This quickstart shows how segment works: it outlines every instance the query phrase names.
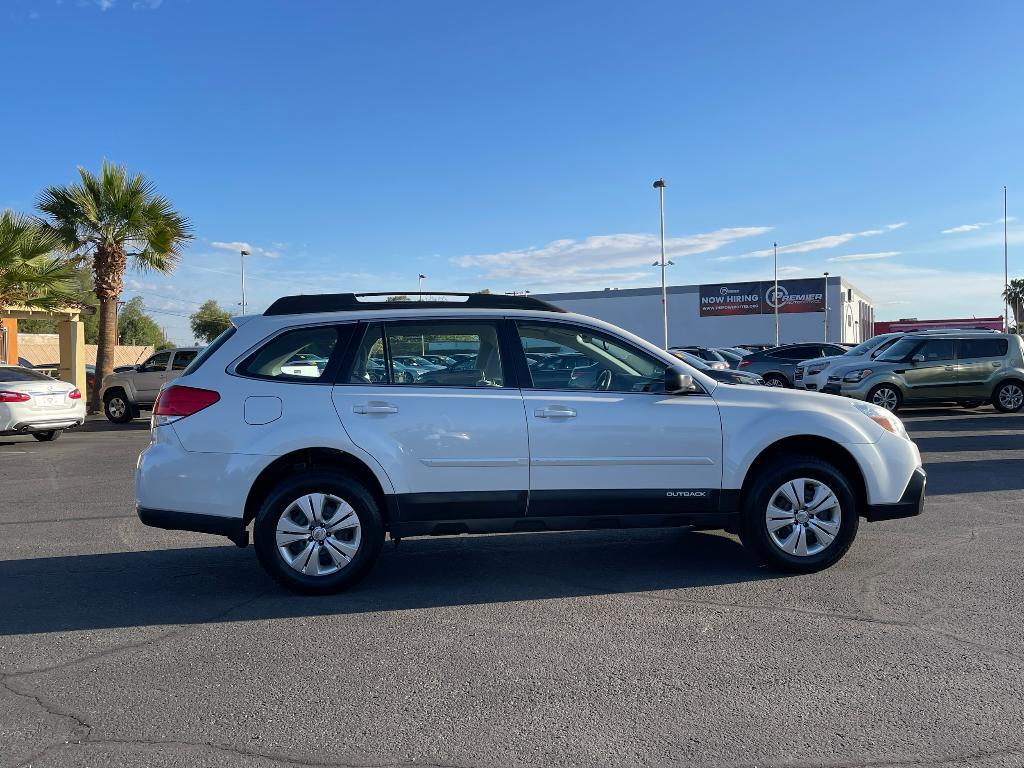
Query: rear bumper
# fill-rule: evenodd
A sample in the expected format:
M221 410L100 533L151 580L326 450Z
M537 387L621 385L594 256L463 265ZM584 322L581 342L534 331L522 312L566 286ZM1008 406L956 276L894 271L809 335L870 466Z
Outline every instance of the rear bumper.
M0 435L29 434L35 432L69 429L84 423L84 417L65 417L53 419L31 419L11 424L8 429L0 431Z
M868 505L864 517L870 522L876 522L886 520L917 516L923 512L925 500L926 474L924 468L918 467L912 475L905 490L898 502L890 504L878 504Z
M142 523L148 526L169 530L182 530L226 536L239 547L245 547L248 543L248 532L241 518L230 518L212 515L154 509L137 506L137 514Z

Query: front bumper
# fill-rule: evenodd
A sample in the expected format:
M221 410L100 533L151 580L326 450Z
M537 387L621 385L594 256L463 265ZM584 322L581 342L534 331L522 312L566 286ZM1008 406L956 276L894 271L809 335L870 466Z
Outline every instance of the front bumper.
M925 500L926 472L922 467L918 467L912 475L905 490L897 503L867 505L865 512L865 519L872 522L917 516L923 512Z

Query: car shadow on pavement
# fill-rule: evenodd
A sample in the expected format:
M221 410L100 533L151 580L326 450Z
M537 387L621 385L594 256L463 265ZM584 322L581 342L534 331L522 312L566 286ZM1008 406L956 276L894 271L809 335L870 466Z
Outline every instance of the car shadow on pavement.
M150 420L139 418L123 424L116 424L104 418L102 419L88 420L82 425L75 428L74 432L87 432L91 433L100 432L137 431L150 430Z
M364 580L346 593L319 597L295 596L275 584L260 568L252 550L217 546L0 561L0 636L125 627L257 620L317 615L336 615L680 589L781 578L754 562L735 539L723 535L663 529L657 531L549 533L406 540L397 549L388 541L377 564Z
M959 434L939 436L923 435L914 436L913 439L922 453L956 452L1009 451L1019 451L1024 450L1024 431L1020 434Z
M926 456L924 467L928 473L927 496L1013 491L1018 490L1024 492L1024 459L1008 459L998 458L983 460L930 461Z

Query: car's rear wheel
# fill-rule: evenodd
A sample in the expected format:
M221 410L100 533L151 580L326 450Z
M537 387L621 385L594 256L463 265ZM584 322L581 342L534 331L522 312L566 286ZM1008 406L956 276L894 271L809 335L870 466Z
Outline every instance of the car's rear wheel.
M370 492L359 482L346 474L321 470L305 472L286 479L269 494L256 517L254 528L254 546L261 564L274 579L293 591L306 594L326 594L341 591L359 579L376 561L383 543L384 527L379 506Z
M995 390L992 401L995 408L1002 412L1019 412L1024 405L1024 385L1016 381L1005 381Z
M131 408L123 391L119 390L115 390L106 394L104 398L104 411L106 416L111 422L120 424L129 422L132 418Z
M872 389L867 398L868 402L883 408L891 412L896 412L902 404L902 395L897 387L887 384L883 384Z
M63 430L56 429L58 430L50 430L32 433L34 438L39 441L53 441L59 438L62 434Z
M843 556L854 540L858 527L858 503L847 479L833 464L813 457L797 455L774 462L760 471L744 495L740 532L742 542L772 568L799 573L813 572L829 567Z
M789 385L785 378L777 374L769 374L764 377L764 386L780 388L787 388Z

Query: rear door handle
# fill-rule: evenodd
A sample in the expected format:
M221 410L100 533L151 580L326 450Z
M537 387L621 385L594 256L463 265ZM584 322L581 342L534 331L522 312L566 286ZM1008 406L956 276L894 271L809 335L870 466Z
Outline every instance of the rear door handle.
M355 414L393 414L398 413L398 407L392 404L386 403L369 403L353 405L352 409Z
M535 417L540 418L571 418L576 417L577 413L575 410L564 406L554 406L547 408L539 408L535 409Z
M953 371L955 367L951 366L945 366L944 369L946 371Z

